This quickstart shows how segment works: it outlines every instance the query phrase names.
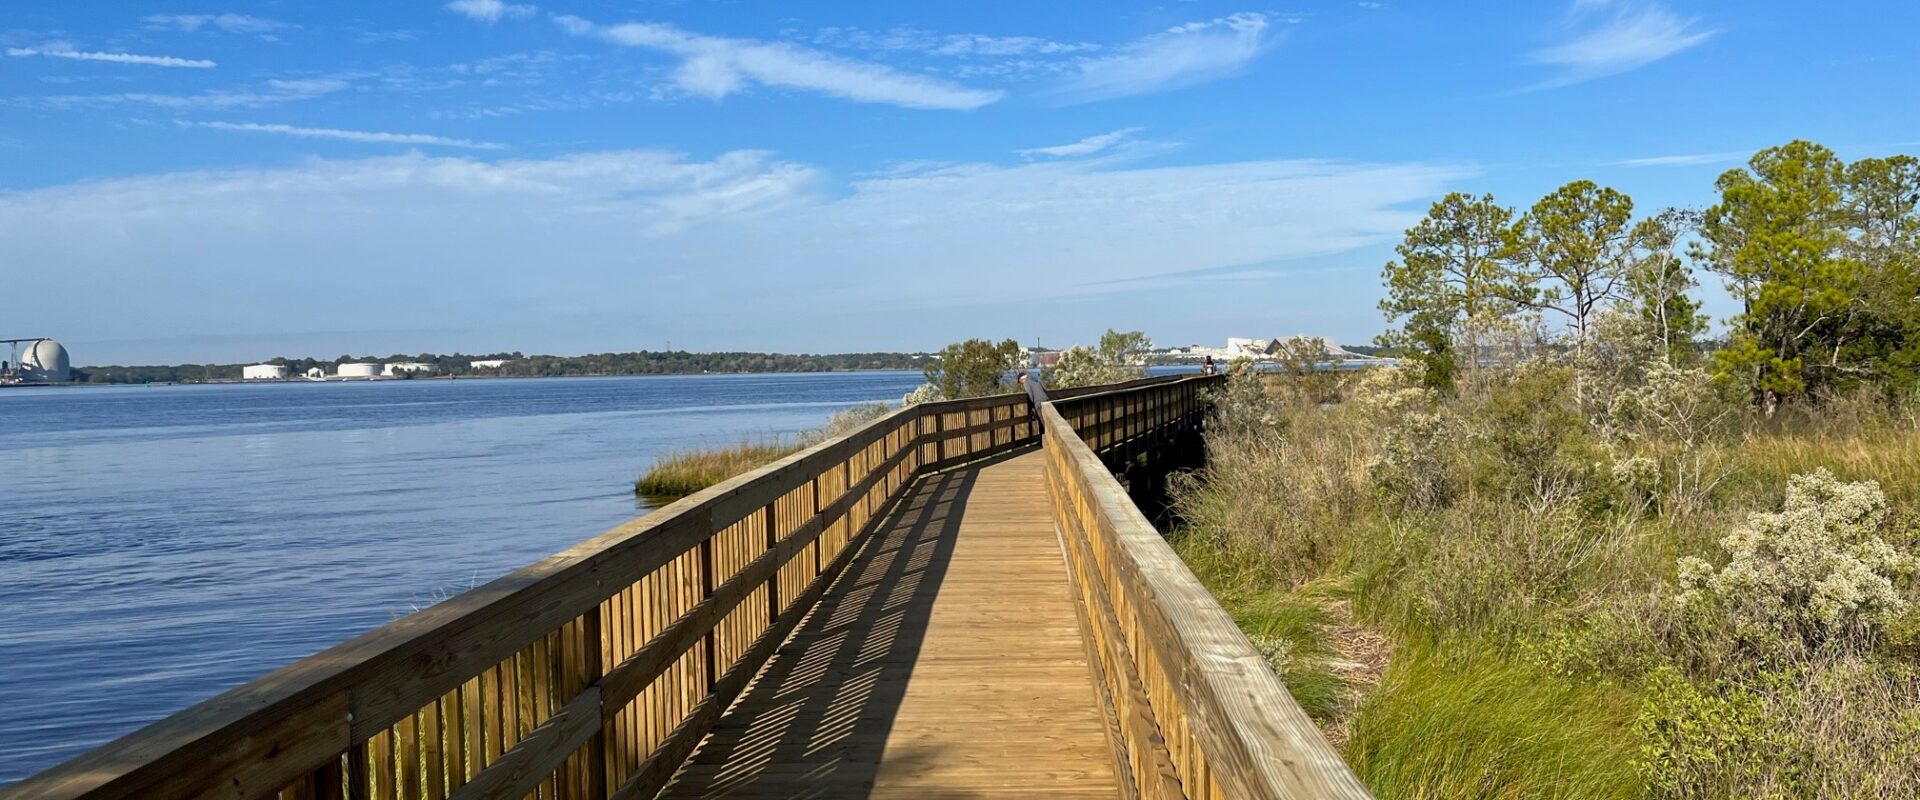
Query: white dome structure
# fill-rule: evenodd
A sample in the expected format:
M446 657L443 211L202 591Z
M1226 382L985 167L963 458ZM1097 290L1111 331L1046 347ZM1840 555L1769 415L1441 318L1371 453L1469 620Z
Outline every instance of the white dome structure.
M64 383L70 381L70 365L69 354L63 346L51 339L40 339L27 346L20 356L19 371L21 378L29 382L42 383Z

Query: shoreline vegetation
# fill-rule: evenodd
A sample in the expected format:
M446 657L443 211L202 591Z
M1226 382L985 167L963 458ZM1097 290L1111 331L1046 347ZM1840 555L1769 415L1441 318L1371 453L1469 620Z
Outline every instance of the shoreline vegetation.
M837 411L821 426L792 436L671 450L658 456L634 484L634 494L660 506L737 476L759 468L824 441L845 435L893 411L896 406L883 402L868 402Z
M1633 224L1630 199L1586 181L1566 185L1522 214L1464 193L1447 196L1408 235L1384 275L1400 364L1341 373L1238 374L1216 395L1204 469L1175 477L1175 545L1377 797L1694 799L1920 797L1920 369L1920 160L1902 156L1844 164L1819 145L1797 142L1764 151L1719 179L1720 201L1706 210L1667 210ZM1703 342L1706 321L1691 293L1694 265L1722 277L1742 306L1722 342Z

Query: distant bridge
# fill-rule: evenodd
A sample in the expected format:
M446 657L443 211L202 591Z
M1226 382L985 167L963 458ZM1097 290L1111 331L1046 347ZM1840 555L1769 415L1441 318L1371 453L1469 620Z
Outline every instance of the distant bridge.
M1179 377L1064 392L1037 406L1022 394L909 406L853 432L689 497L543 561L267 675L0 792L5 798L400 798L909 797L1364 798L1368 795L1256 651L1134 504L1198 452L1212 377Z

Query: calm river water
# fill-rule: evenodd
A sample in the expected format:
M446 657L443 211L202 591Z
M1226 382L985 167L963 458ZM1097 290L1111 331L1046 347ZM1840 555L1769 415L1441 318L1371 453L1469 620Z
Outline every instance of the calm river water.
M453 591L477 585L603 531L645 510L632 498L631 482L655 454L670 448L770 437L816 426L835 410L866 400L896 400L920 381L917 372L33 389L0 389L0 785L10 783L237 684L379 625Z

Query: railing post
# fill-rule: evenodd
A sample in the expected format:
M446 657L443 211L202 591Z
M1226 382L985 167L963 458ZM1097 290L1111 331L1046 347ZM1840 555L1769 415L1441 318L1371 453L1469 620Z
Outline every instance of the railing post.
M701 595L703 601L712 597L715 586L715 569L713 551L713 537L718 534L710 529L697 549L701 572ZM704 634L705 664L705 672L707 693L711 693L718 679L717 629L721 626L715 625Z
M814 577L820 575L824 567L821 558L821 543L824 539L828 527L832 522L822 519L820 532L814 536L811 546L813 554L813 569ZM820 475L815 475L810 481L812 497L812 514L816 516L821 514L823 510L820 502Z
M583 678L579 685L583 690L597 682L605 675L605 668L603 639L605 629L602 622L601 605L595 604L579 621L581 643ZM606 767L613 759L609 757L608 746L610 739L606 734L607 725L601 724L583 751L581 768L589 799L606 797L606 789L610 782ZM478 754L471 755L477 760Z
M936 463L944 464L947 457L947 441L944 435L945 429L945 412L936 412L934 416L936 441Z
M349 800L367 800L372 797L371 777L368 760L369 743L351 743L347 751L347 787Z
M784 566L776 557L775 567L766 584L768 595L768 625L770 629L777 621L782 609L780 595L780 574ZM765 507L765 545L768 552L776 551L779 543L776 508L778 502L777 498Z

